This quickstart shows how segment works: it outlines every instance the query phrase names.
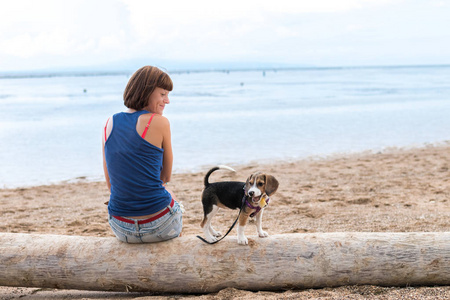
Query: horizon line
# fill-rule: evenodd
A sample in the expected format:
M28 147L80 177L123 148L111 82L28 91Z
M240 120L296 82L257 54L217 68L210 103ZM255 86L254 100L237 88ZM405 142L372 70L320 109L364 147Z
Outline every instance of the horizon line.
M381 65L353 65L331 66L281 66L277 67L273 66L262 67L235 67L231 66L227 68L225 67L197 68L199 69L181 68L172 70L158 66L169 74L209 73L212 72L226 73L233 72L271 71L310 70L355 69L406 68L448 67L450 67L450 64L446 63L440 64L401 64L389 65L385 64ZM82 67L78 68L69 67L65 70L60 68L51 69L27 70L20 70L0 71L0 79L23 78L67 77L79 77L102 76L107 76L128 75L134 73L136 69L117 68L117 70L106 70L101 68L95 69L97 67L87 67L84 71Z

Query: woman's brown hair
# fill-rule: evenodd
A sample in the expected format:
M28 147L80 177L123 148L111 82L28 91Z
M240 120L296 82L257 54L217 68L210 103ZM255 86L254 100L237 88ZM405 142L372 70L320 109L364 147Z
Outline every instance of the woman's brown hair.
M124 105L129 108L137 110L142 110L148 105L149 97L156 87L158 87L170 91L173 89L173 83L168 74L160 70L159 68L151 66L144 66L136 71L129 80L124 92Z

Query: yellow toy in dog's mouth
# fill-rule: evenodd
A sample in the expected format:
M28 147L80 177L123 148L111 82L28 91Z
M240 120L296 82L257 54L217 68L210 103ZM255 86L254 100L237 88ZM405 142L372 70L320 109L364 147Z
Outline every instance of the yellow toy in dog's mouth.
M266 207L268 205L267 200L268 202L269 198L268 196L264 194L265 195L254 197L251 198L251 203L252 201L253 205L257 205L262 208Z
M261 196L256 196L258 197L253 197L251 198L251 202L255 205L259 204L261 199Z
M262 209L263 208L267 205L266 200L266 195L262 195L264 196L261 196L259 205Z

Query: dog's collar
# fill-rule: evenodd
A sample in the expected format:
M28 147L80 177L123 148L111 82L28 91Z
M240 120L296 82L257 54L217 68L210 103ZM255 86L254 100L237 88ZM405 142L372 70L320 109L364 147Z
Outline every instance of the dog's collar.
M253 206L252 203L249 202L248 197L246 197L244 196L246 206L252 209L253 209L257 210L251 214L250 217L254 217L262 208L258 205L259 206ZM264 207L268 206L270 199L267 195L266 202L266 206Z
M260 206L254 206L250 203L248 199L246 199L246 203L247 207L252 208L250 209L255 209L259 211L261 208Z

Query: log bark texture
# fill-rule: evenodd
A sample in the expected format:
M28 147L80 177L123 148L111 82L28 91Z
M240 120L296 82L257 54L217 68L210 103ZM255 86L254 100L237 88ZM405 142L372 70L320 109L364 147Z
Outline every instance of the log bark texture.
M386 286L429 285L450 285L450 232L418 233L341 233L284 234L261 238L250 236L248 246L238 245L235 237L227 238L214 245L207 245L192 235L161 243L132 245L119 242L116 238L8 233L0 233L0 285L4 286L117 291L134 291L188 293L215 292L228 287L250 290L277 290L295 288L313 288L368 284Z

